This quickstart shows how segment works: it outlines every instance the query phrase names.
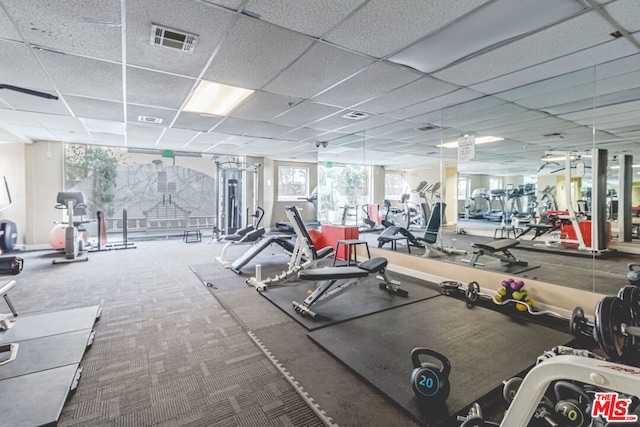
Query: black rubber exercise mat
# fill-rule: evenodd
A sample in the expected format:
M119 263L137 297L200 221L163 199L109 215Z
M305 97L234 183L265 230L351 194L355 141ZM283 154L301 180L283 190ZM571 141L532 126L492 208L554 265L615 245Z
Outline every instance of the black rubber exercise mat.
M531 323L516 322L506 315L481 307L467 308L465 302L450 298L440 297L419 302L311 332L308 336L423 425L431 426L440 425L456 413L501 385L502 381L511 378L534 364L539 355L555 346L568 344L572 339L571 335ZM411 350L416 347L426 347L445 355L450 361L452 368L450 377L451 391L444 409L420 409L411 387L411 375L413 368L410 356ZM425 358L437 365L437 361Z
M404 297L380 289L378 285L381 281L372 274L344 293L322 305L311 307L318 315L314 318L296 313L293 307L293 300L301 304L307 296L308 291L315 289L315 281L290 281L281 286L272 287L262 293L262 295L310 331L355 318L413 303L440 295L440 290L437 284L423 282L415 278L390 272L386 272L389 278L400 281L402 289L408 291L409 295Z

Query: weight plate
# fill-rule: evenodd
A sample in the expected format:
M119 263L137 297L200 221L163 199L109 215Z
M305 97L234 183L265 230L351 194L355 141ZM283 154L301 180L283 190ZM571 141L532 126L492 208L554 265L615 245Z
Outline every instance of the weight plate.
M570 319L569 327L570 333L576 335L579 333L583 333L585 329L586 323L585 315L583 307L576 306L573 310Z
M466 297L468 305L474 305L478 299L479 297L480 288L478 283L474 281L469 283L466 292Z
M620 289L618 293L618 297L629 307L631 318L631 323L629 324L636 326L640 325L640 288L636 286L632 285L627 285Z
M515 396L523 381L523 379L519 377L514 377L504 382L503 392L503 396L506 402L510 404L514 400Z
M622 329L622 324L629 325L631 320L630 315L630 311L624 302L619 298L611 296L607 296L597 303L594 322L595 336L602 350L607 356L616 361L620 360L632 344L628 337L623 334Z

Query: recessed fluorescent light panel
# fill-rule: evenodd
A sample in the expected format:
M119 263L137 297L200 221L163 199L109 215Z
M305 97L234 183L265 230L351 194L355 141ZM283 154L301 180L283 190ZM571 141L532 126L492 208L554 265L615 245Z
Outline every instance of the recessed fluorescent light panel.
M497 0L480 7L440 30L427 36L408 48L390 57L390 61L405 65L426 73L437 71L462 59L489 49L532 32L562 21L584 10L586 6L577 0Z
M492 142L501 141L505 139L501 137L489 136L483 136L481 137L476 137L475 140L475 144L477 145ZM435 147L442 148L458 148L458 141L456 140L457 141L453 141L441 144L442 145L438 145Z
M208 81L202 80L197 87L184 109L184 111L222 116L226 115L245 99L255 91L251 90Z

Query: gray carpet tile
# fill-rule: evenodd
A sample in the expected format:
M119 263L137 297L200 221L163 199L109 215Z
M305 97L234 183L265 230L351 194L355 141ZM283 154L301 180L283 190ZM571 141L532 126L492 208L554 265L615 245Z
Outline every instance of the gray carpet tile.
M20 253L25 260L24 272L15 278L18 283L10 295L20 317L29 315L100 304L103 315L95 325L96 339L82 360L83 374L78 388L65 405L59 422L61 426L321 426L322 422L247 335L246 329L223 307L189 270L188 264L211 262L215 255L215 245L185 244L180 240L141 242L136 250L90 253L88 262L52 266L51 251Z

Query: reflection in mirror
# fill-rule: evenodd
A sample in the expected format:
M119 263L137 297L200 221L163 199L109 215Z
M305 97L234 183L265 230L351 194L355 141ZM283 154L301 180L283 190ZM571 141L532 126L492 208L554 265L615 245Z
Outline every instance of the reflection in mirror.
M608 164L606 184L606 203L607 215L611 223L612 247L617 250L619 261L615 270L605 260L597 259L595 263L595 270L609 272L617 276L609 282L618 284L618 288L627 283L624 275L638 263L637 254L640 253L639 236L640 219L637 214L640 210L640 180L638 174L640 170L636 165L640 136L637 125L640 121L640 96L637 83L640 76L640 55L635 55L600 65L595 68L596 84L595 110L592 115L595 129L595 147L608 149ZM611 286L607 286L600 281L596 281L596 292L611 292Z
M455 237L470 251L484 255L467 259L476 268L499 271L516 276L534 276L544 281L589 290L594 290L593 252L600 252L603 244L592 250L590 213L592 198L592 173L591 151L594 147L593 126L586 118L591 116L595 93L594 69L586 69L443 109L442 117L444 157L458 157L457 200L456 206L457 230L466 233ZM469 140L473 141L470 150L460 146ZM501 239L501 243L491 243Z

